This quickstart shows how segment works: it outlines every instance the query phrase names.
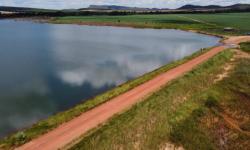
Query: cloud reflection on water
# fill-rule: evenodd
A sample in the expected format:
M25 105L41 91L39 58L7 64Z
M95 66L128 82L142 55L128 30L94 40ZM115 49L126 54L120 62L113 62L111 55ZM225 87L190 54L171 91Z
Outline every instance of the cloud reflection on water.
M142 75L143 73L151 71L170 61L176 60L188 55L200 48L211 45L214 41L206 41L211 37L206 37L198 38L199 35L193 33L189 33L181 31L169 30L170 31L147 29L145 30L137 29L137 34L133 34L135 29L105 27L104 31L102 27L95 27L85 26L84 27L75 26L75 28L65 29L61 28L57 28L53 30L52 36L60 38L53 42L57 43L52 51L56 60L58 77L64 82L69 84L72 86L80 86L86 82L91 83L93 87L98 88L102 87L104 85L117 85L127 81L127 79ZM64 41L76 42L74 41L80 42L82 46L77 46L72 49L71 45ZM80 28L83 32L77 32ZM201 44L197 47L197 43Z
M29 22L17 22L6 20L0 22L1 27L0 34L0 68L1 72L0 77L0 136L5 135L10 132L30 125L40 119L45 118L52 114L66 109L78 103L83 99L87 99L107 90L128 80L134 78L170 62L191 54L200 48L212 46L218 42L218 38L192 33L174 30L135 29L129 28L101 27L70 25L37 24ZM14 40L16 44L12 44Z

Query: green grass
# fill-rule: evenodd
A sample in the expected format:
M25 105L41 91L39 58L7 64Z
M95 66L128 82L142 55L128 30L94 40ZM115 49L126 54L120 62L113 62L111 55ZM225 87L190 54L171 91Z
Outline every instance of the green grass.
M167 144L173 144L177 146L181 146L186 150L193 150L200 149L204 150L221 149L225 148L231 150L242 150L250 148L250 137L234 129L230 128L225 120L218 115L218 112L225 112L238 123L240 128L245 131L250 131L250 112L249 108L250 104L250 59L238 59L234 61L235 67L230 73L229 76L216 83L213 82L217 75L223 73L223 65L228 62L232 56L232 51L225 51L216 56L184 76L174 81L169 85L154 94L128 111L122 114L117 116L112 119L102 127L94 129L77 144L72 147L71 150L92 149L98 150L127 149L143 149L147 150L163 148ZM225 141L226 145L220 143L221 139Z
M214 85L205 90L198 95L209 95L204 105L200 106L197 110L202 110L202 115L193 114L180 123L173 125L173 130L170 135L170 140L176 144L182 145L186 149L191 149L189 150L197 149L222 149L220 141L221 139L226 140L226 145L228 150L241 150L248 149L250 145L250 137L243 134L231 128L228 128L227 123L214 112L215 109L219 112L225 112L237 122L238 121L241 128L250 131L250 117L246 117L250 115L249 107L250 103L250 75L250 59L241 59L238 63L235 68L228 77ZM218 131L224 128L224 135ZM204 147L206 143L208 146L205 148ZM219 121L213 121L217 119ZM211 142L213 145L212 147Z
M76 106L64 112L59 113L35 124L31 127L0 140L0 148L2 147L7 149L13 147L21 145L55 128L61 124L70 120L86 111L99 105L109 100L114 97L119 95L139 85L166 71L186 62L191 59L196 57L204 53L210 49L206 49L208 50L199 51L190 56L187 57L181 60L174 62L173 62L158 69L128 82L117 87L100 95L96 96L96 97Z
M195 30L214 34L227 35L235 34L233 35L244 34L247 32L250 32L250 13L220 13L218 14L174 14L152 15L138 15L116 16L88 16L66 17L60 17L56 18L51 21L53 23L64 23L69 24L73 23L80 24L95 24L108 25L125 26L129 26L141 28L169 28L174 29L191 30ZM236 29L236 31L230 32L223 32L224 27L232 27Z
M184 16L199 20L210 23L215 24L222 27L232 27L238 30L239 33L246 33L250 31L250 13L221 13L217 14L208 15L204 14L188 14L184 15Z
M250 42L242 42L244 43L240 43L240 48L244 51L250 53Z
M212 86L217 74L221 73L221 67L232 57L233 53L229 50L220 53L184 76L174 81L142 102L136 105L131 109L124 113L116 116L103 126L93 130L87 135L77 144L71 148L72 150L79 149L111 150L112 149L142 149L149 150L163 148L168 141L172 141L173 143L181 145L186 149L215 149L216 146L206 132L199 127L199 119L209 111L205 104L209 98L211 100L211 93L205 92ZM213 101L208 103L212 103L211 107L217 103Z

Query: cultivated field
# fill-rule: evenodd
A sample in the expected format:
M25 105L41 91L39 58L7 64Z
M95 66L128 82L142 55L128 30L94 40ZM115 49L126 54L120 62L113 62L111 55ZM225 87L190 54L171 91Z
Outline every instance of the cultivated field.
M250 31L250 13L221 13L219 14L181 14L147 15L138 15L116 16L93 16L63 17L55 18L50 22L55 23L83 24L96 25L106 25L125 26L129 26L141 28L169 28L173 29L194 30L200 31L217 34L228 35L232 34L235 35L240 34L244 34ZM231 27L235 29L235 31L224 32L224 27Z

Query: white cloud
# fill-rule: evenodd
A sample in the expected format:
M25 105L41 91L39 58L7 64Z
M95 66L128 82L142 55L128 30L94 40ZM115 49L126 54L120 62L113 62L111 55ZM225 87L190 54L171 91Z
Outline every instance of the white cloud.
M250 3L250 0L146 0L148 1L142 0L0 0L0 5L9 6L31 7L44 8L62 9L65 8L77 8L86 7L92 4L99 5L121 5L128 6L145 7L149 7L168 8L174 8L179 7L186 4L208 5L214 4L219 5L229 5L237 3Z

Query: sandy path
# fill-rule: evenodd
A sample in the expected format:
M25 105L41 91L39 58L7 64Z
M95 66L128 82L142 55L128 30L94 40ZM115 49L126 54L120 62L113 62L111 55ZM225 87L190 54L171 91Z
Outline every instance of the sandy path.
M97 127L99 124L103 123L109 119L114 115L123 111L129 108L133 105L137 103L147 96L158 90L165 85L170 81L179 77L191 70L198 65L206 61L213 56L227 48L225 44L224 46L219 46L179 66L170 70L139 86L112 99L107 102L96 107L89 111L88 111L68 122L63 124L57 128L22 146L16 149L21 150L53 150L64 147L66 145L79 137L91 129ZM226 43L231 44L237 43L242 40L250 39L250 37L245 38L239 37L233 37L233 39L228 39Z
M233 36L231 37L230 37L223 42L223 43L228 44L238 44L242 42L250 41L250 36Z

